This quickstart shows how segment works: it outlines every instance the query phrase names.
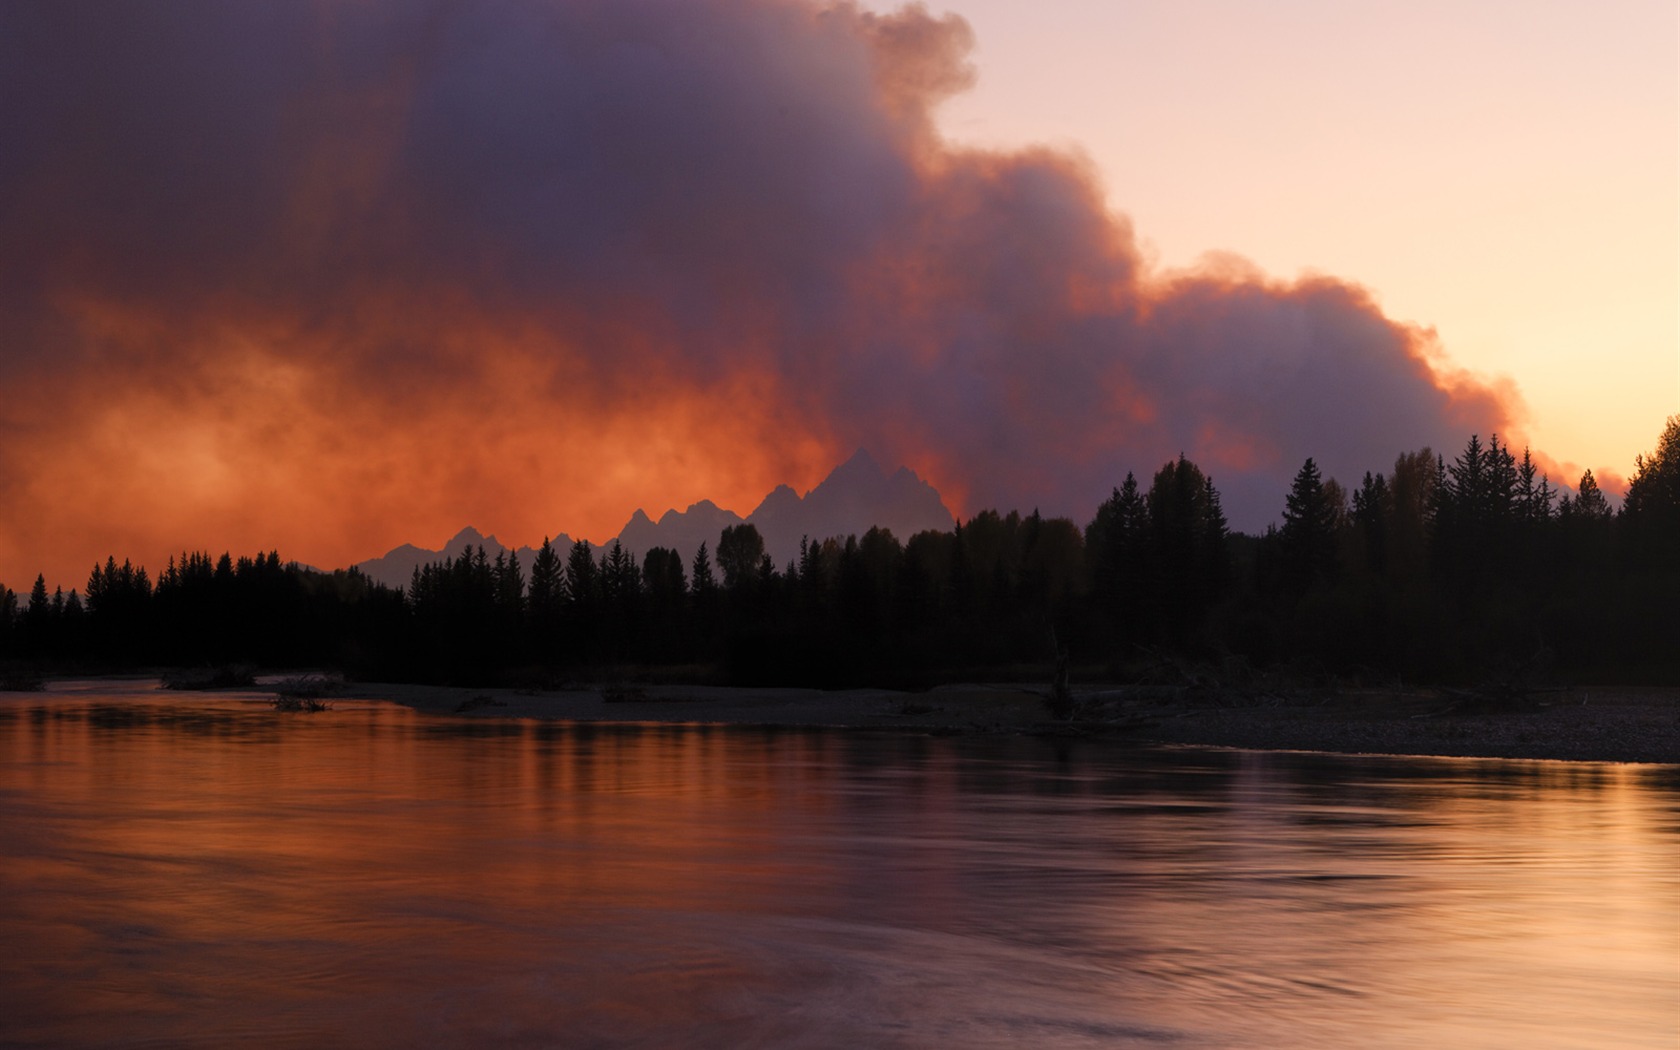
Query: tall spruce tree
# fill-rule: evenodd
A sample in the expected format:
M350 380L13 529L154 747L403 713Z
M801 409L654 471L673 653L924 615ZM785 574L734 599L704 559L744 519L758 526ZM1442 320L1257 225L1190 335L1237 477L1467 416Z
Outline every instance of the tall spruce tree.
M1164 640L1181 644L1192 641L1213 604L1228 590L1231 580L1231 566L1227 543L1227 525L1216 489L1201 469L1181 454L1176 461L1167 462L1155 475L1145 498L1149 516L1148 539L1150 578L1141 597L1144 611L1153 617Z
M1308 458L1298 472L1287 496L1279 538L1282 554L1285 584L1293 593L1302 594L1318 583L1332 581L1337 574L1337 528L1342 509L1334 505L1313 459Z
M1680 414L1669 416L1653 453L1636 457L1636 471L1629 485L1621 516L1621 523L1627 539L1625 548L1630 567L1641 572L1680 572Z
M1087 560L1093 592L1100 608L1121 619L1128 604L1134 601L1145 571L1147 533L1149 520L1148 509L1133 472L1128 472L1121 487L1113 489L1111 496L1101 504L1084 534Z

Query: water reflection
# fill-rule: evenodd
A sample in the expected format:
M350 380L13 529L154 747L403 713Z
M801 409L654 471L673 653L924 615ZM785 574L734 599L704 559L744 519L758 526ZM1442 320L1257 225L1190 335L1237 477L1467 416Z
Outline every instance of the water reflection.
M1141 752L1079 743L659 726L614 727L426 718L386 704L346 705L322 715L279 714L246 699L80 693L0 703L0 938L0 1044L367 1046L1671 1046L1680 1021L1680 789L1675 768L1183 751Z

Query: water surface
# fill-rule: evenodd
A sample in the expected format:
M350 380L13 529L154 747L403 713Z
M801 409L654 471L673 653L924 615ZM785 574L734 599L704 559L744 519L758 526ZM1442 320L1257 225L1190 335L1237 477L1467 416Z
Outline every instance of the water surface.
M188 698L103 684L0 703L0 1046L43 1046L938 1047L1673 1047L1680 1028L1680 778L1675 767L1132 749L1101 743L860 733L450 720L365 702L317 714L281 714L239 696Z

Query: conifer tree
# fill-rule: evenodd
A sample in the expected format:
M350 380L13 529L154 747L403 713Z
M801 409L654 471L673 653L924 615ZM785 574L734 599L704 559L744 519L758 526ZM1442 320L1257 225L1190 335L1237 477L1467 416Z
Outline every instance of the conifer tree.
M1158 616L1159 627L1171 641L1187 641L1214 602L1229 588L1231 575L1226 522L1213 481L1181 453L1176 461L1168 462L1157 472L1145 497L1149 517L1148 543L1151 578L1145 592L1145 610Z
M18 614L18 599L16 593L3 585L0 585L0 657L13 655Z
M576 613L591 615L598 611L600 600L599 572L592 555L592 548L586 540L576 540L573 545L567 559L565 574L565 587L570 608Z
M38 575L31 590L27 604L23 611L22 621L25 648L30 655L38 658L44 656L49 646L49 634L52 626L51 601L48 595L43 575Z
M1317 583L1334 579L1337 570L1336 533L1340 509L1334 505L1313 459L1308 457L1295 477L1287 498L1279 538L1282 550L1286 585L1297 594L1303 593Z
M1680 414L1669 416L1652 454L1636 456L1636 471L1629 484L1621 516L1627 539L1627 554L1632 569L1647 572L1680 572Z
M493 577L497 605L507 626L513 626L521 621L525 603L525 584L524 575L515 552L509 550L498 554L493 570Z
M549 537L545 536L542 544L534 557L529 584L528 602L531 614L536 618L543 618L551 622L564 600L564 582L563 569Z
M1388 524L1393 512L1389 488L1384 475L1366 472L1360 487L1353 495L1353 522L1358 538L1358 548L1361 567L1376 576L1381 577L1386 570L1388 553Z
M1579 483L1576 496L1571 506L1570 516L1577 521L1600 522L1607 522L1612 518L1613 514L1590 469L1585 471Z
M1135 599L1135 592L1143 577L1148 523L1148 510L1133 473L1128 472L1122 485L1112 490L1111 496L1101 504L1084 534L1086 551L1093 590L1100 606L1118 616L1127 603Z
M706 542L702 542L698 548L694 557L690 577L690 584L693 595L697 598L709 597L715 588L716 582Z

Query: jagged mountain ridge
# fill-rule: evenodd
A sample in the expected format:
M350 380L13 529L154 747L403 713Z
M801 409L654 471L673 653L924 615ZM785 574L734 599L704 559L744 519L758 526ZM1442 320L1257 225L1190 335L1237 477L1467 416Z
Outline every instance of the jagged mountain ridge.
M534 547L509 548L492 535L486 536L471 526L466 526L437 550L425 549L412 544L403 544L382 556L356 563L353 567L377 582L396 587L408 587L415 569L423 565L461 556L464 551L483 546L491 560L499 553L513 553L528 576L537 553ZM560 534L549 541L563 554L573 544L570 537Z
M702 542L713 552L724 528L744 522L753 524L764 538L766 550L779 568L796 559L801 540L861 534L876 525L888 528L902 540L922 530L950 530L956 521L935 489L905 466L888 475L867 452L861 449L802 497L787 485L776 486L746 518L704 499L683 511L667 510L656 522L638 508L617 535L597 547L619 543L638 561L652 547L676 549L688 564ZM460 556L465 549L483 546L488 556L512 552L528 575L537 551L529 545L514 549L468 525L436 551L405 543L380 557L357 563L355 567L376 581L395 587L407 587L417 566ZM550 541L563 557L574 541L561 533Z

